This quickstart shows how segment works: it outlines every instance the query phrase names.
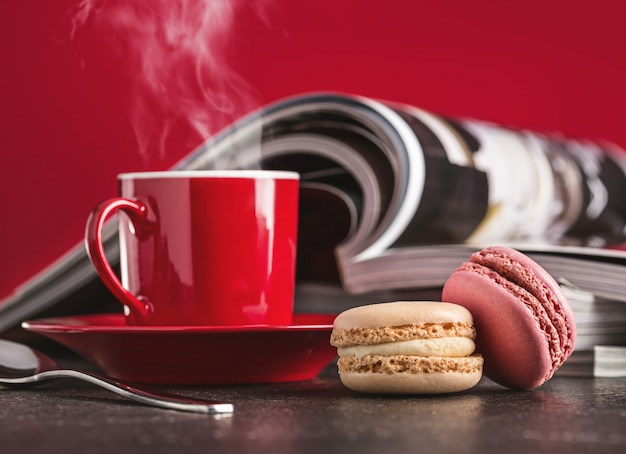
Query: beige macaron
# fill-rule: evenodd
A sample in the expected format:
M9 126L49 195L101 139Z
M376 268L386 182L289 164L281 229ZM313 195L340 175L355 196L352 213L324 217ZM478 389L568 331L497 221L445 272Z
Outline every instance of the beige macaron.
M338 349L338 367L340 378L344 385L353 390L368 393L397 394L433 394L457 392L471 388L479 382L482 376L483 357L474 353L475 329L471 313L463 307L452 303L421 301L400 301L398 302L373 304L350 309L336 316L331 337L331 344Z

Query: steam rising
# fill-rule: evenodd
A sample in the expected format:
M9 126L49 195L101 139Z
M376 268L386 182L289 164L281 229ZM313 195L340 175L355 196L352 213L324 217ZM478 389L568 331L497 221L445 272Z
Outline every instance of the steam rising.
M140 153L144 156L155 150L162 154L174 128L183 130L187 136L193 136L194 146L215 132L216 127L224 126L253 107L251 88L226 62L224 56L239 3L228 0L80 0L72 14L72 37L87 24L106 39L123 60L132 78L129 102L129 114L136 136ZM260 11L259 2L246 0L250 6Z

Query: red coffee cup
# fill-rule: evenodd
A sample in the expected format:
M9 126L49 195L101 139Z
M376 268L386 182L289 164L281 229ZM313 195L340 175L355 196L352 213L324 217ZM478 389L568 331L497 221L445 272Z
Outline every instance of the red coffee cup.
M292 322L297 238L299 175L295 172L232 170L228 171L178 171L129 173L118 175L120 196L101 202L90 214L86 229L86 245L89 256L102 281L124 305L128 324L158 326L211 326L260 324L288 325ZM102 240L102 229L107 217L119 212L119 229L121 281L116 275L105 256Z

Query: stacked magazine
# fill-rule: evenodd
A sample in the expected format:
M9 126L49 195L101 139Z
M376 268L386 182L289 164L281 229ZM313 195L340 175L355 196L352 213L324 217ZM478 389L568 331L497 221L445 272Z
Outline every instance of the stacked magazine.
M412 106L339 93L312 93L281 100L247 116L205 142L176 165L176 169L282 169L300 172L301 182L296 309L310 311L342 311L346 306L397 296L435 299L449 274L474 251L488 245L505 244L527 253L564 284L574 307L580 334L577 345L586 366L601 358L626 358L626 197L626 152L615 145L511 128L472 119L448 118ZM111 298L96 277L81 243L0 303L0 332L18 326L24 319L51 313L84 311L84 300L107 302ZM105 243L110 260L115 262L119 254L115 222L109 223ZM605 375L603 367L588 374ZM618 373L626 374L624 361ZM339 302L329 309L328 300Z

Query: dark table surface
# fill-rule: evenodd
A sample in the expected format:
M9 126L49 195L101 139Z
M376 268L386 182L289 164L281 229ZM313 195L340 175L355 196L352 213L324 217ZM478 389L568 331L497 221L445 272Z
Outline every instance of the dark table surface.
M61 380L30 389L0 389L0 453L33 453L38 452L95 453L148 452L152 454L198 452L253 453L389 453L412 452L441 453L624 453L626 449L626 379L554 378L540 388L530 391L511 391L484 379L473 390L453 395L417 397L389 397L359 395L345 388L339 381L335 366L331 364L316 378L306 382L253 385L185 387L168 386L164 389L193 397L229 401L236 406L231 416L214 416L186 413L143 406L91 385L72 380Z

